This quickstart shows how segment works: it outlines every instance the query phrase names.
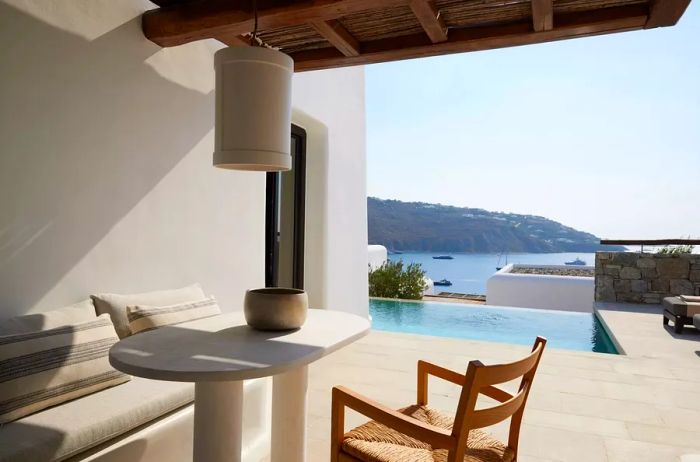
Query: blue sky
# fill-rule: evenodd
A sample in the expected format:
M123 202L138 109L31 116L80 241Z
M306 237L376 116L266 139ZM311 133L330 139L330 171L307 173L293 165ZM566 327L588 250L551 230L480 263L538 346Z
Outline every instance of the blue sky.
M368 177L368 195L384 198L439 203L545 216L582 230L607 238L650 238L700 236L700 0L694 0L677 26L544 44L366 66Z

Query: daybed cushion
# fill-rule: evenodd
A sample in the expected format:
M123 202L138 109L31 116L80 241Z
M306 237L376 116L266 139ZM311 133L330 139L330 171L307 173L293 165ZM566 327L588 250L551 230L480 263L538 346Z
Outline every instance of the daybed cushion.
M187 302L199 301L207 298L199 284L194 284L183 288L170 290L161 290L152 292L133 294L100 294L91 296L98 314L108 313L111 317L117 333L120 338L124 338L130 335L129 323L127 318L126 307L132 305L146 305L159 307Z
M681 300L685 301L686 302L700 303L700 296L684 295L680 295Z
M48 409L4 425L0 429L0 462L42 462L63 460L112 439L192 402L194 394L194 384L186 383L157 381L133 377L131 381Z
M9 422L49 407L128 381L129 376L112 368L108 360L108 351L118 340L109 316L102 315L94 319L80 323L46 330L12 335L0 336L0 424Z
M665 297L662 302L664 309L677 316L682 316L691 317L697 314L700 314L700 303L692 302L687 302L678 297Z
M160 307L146 306L140 305L127 307L127 317L129 321L129 327L132 334L164 326L177 324L220 314L222 313L213 296L204 300Z
M59 309L38 313L34 313L10 318L0 321L0 335L4 335L19 334L50 329L61 326L75 324L95 319L96 317L95 309L91 299L88 299Z

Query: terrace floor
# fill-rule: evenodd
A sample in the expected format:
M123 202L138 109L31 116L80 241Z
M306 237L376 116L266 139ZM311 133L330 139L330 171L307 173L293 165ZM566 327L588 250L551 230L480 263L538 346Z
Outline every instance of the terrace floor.
M551 349L546 350L531 393L524 419L519 462L538 461L610 461L658 462L682 460L687 462L700 460L690 455L700 455L700 334L691 327L679 338L663 327L658 307L625 307L610 305L599 309L600 314L628 355L613 355ZM527 353L528 347L515 345L383 332L373 332L362 340L312 365L309 389L309 462L329 460L330 390L333 385L342 384L397 409L415 401L415 368L418 359L424 359L460 371L465 371L468 360L479 359L487 363L513 360ZM430 379L430 405L453 414L457 401L457 386ZM365 419L349 412L346 425L356 426ZM507 427L503 423L489 430L505 439Z

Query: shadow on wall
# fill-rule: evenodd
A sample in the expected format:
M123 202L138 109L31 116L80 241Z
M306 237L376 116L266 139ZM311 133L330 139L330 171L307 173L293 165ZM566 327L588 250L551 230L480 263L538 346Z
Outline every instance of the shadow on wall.
M0 90L0 305L3 317L28 311L213 128L213 91L206 95L183 87L160 76L145 60L161 49L143 38L138 17L91 41L53 27L0 2L0 61L2 68Z

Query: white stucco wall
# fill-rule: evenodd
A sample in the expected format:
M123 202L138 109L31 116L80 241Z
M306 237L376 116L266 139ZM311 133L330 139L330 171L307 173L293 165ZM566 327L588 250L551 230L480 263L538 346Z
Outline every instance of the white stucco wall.
M325 166L320 162L307 168L307 227L306 246L324 247L323 257L316 252L306 257L305 282L310 289L310 303L314 306L351 312L364 316L368 315L366 182L364 71L361 66L348 68L301 73L295 75L293 83L293 104L296 110L292 121L308 131L307 159L320 159L324 149L328 153ZM321 184L316 169L327 168L327 180ZM312 289L322 278L326 281L320 293L314 294ZM318 213L323 210L327 218L318 224ZM309 234L310 227L315 227L315 231Z
M511 264L503 268L487 280L486 304L491 305L585 312L593 312L594 285L594 277L557 276L510 273L515 265ZM526 265L530 267L537 265Z
M5 316L50 308L77 300L97 291L132 292L202 282L206 291L216 295L225 309L239 309L244 289L263 284L264 173L223 171L211 167L213 124L213 52L221 46L217 41L205 41L163 50L142 37L139 14L154 5L144 1L42 2L15 0L0 3L2 77L0 123L0 219L0 314ZM366 313L366 250L364 70L357 68L298 74L294 80L295 121L310 132L307 219L316 232L324 232L323 245L316 245L313 229L307 237L311 286L333 295L334 304L322 296L324 307ZM315 269L314 255L326 262Z
M101 291L125 293L177 287L197 281L218 299L223 310L240 310L245 289L264 285L264 173L219 170L212 167L214 99L213 54L222 45L212 39L164 50L144 38L140 28L140 14L154 5L146 1L0 0L0 209L0 318L64 306ZM364 106L364 71L360 68L297 75L294 81L295 123L307 124L316 137L309 158L307 178L307 278L311 299L319 301L315 306L367 314Z
M0 92L0 189L0 230L0 308L4 316L55 307L84 298L98 291L129 292L175 287L197 281L218 298L224 310L238 309L245 289L263 284L264 246L264 175L218 170L211 166L213 135L213 73L211 57L218 45L212 41L164 50L146 40L140 30L139 13L153 6L147 2L48 2L14 1L15 6L0 3L0 61L2 65Z

